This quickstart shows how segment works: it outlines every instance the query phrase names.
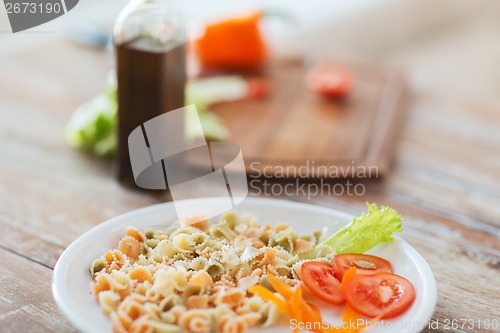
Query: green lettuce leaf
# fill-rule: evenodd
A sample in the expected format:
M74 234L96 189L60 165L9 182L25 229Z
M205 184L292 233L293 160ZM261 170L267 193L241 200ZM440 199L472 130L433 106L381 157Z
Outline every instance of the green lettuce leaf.
M402 218L398 212L391 208L384 206L379 207L375 204L371 204L367 203L368 213L362 213L360 217L354 218L352 222L324 241L321 244L327 245L333 248L336 253L363 253L375 246L384 242L390 242L394 240L394 233L398 232L402 232Z
M67 142L73 147L85 150L99 156L109 155L114 151L116 144L116 123L117 111L116 100L108 97L105 93L102 93L77 108L66 127L65 134Z

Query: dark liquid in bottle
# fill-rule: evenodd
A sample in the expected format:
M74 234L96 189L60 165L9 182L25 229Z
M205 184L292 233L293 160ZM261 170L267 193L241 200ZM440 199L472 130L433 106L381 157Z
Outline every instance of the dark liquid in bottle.
M180 108L184 106L184 92L186 79L185 64L185 48L184 44L176 46L166 51L156 50L152 41L144 40L133 40L135 41L116 46L117 63L118 103L118 138L115 165L115 172L119 181L126 185L135 185L128 149L128 136L134 129L149 120L166 112ZM142 51L145 49L153 51Z

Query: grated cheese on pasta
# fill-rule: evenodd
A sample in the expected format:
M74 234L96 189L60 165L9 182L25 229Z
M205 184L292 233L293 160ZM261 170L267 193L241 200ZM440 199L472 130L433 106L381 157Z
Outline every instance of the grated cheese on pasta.
M271 273L293 288L301 283L298 277L298 271L308 252L316 261L319 255L328 261L333 253L330 248L316 246L319 241L319 233L299 237L293 229L286 225L260 225L252 216L239 216L232 212L223 216L218 224L211 225L206 221L188 226L184 225L169 229L143 232L129 227L115 249L109 251L95 261L90 269L93 279L92 290L104 314L110 316L114 333L136 332L147 333L173 333L177 332L196 333L214 332L241 333L252 327L270 327L278 322L280 314L275 305L247 292L249 288L257 284L269 285L266 274Z

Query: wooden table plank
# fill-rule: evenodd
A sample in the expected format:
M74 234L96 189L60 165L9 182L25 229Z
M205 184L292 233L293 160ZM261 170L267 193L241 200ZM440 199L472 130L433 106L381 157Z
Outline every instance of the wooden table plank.
M3 248L0 248L0 260L2 267L0 274L0 327L2 332L7 333L30 332L77 332L65 318L57 307L52 297L51 288L51 282L52 270L13 253Z
M491 227L500 227L500 156L499 152L500 140L498 129L500 122L500 105L475 105L464 99L449 100L424 93L416 98L405 127L402 132L402 138L394 170L386 185L389 191L395 193L418 206L425 205L427 209L440 212L458 219L462 218L465 225L468 218L472 227L483 227L490 230L499 230Z
M153 193L142 193L122 188L113 179L110 162L83 155L67 147L62 138L64 127L64 120L45 116L40 112L22 112L11 114L8 109L0 108L0 117L8 117L14 124L26 124L28 118L39 125L37 131L20 128L13 133L11 128L0 128L0 150L2 154L2 171L0 175L0 193L4 193L0 207L1 222L0 227L1 234L8 237L0 237L0 246L5 246L48 266L53 267L62 250L79 235L102 221L125 211L159 202Z

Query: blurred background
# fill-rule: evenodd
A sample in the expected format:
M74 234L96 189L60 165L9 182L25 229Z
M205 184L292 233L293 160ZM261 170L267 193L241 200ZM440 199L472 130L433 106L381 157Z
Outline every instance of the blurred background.
M427 162L439 166L439 172L457 176L463 174L468 167L463 161L476 161L481 167L474 176L467 176L477 185L495 189L497 185L483 178L480 173L488 173L496 179L500 178L496 169L499 157L481 149L466 154L458 152L448 161L439 161L444 153L450 155L450 148L455 149L456 135L460 135L460 143L473 146L475 140L483 140L490 147L499 143L495 130L500 123L500 44L496 41L500 33L500 2L491 0L443 0L438 2L430 0L376 0L344 1L316 0L311 2L283 0L240 1L220 0L184 0L177 2L185 18L190 35L195 34L200 25L223 18L247 13L251 10L265 8L276 9L292 18L289 23L283 20L262 20L261 28L272 56L320 54L328 51L336 56L388 66L402 70L409 85L409 92L416 99L403 126L400 150L400 166L412 152L421 155L428 154L431 145L436 155ZM34 112L40 108L46 117L58 118L60 136L74 109L100 92L115 62L109 42L111 28L118 13L127 1L121 0L83 0L69 13L53 21L25 32L11 35L5 11L0 11L0 64L0 106L4 111L1 122L5 126L11 126L16 108L25 108ZM422 141L422 130L435 131L434 144ZM455 131L447 137L447 131Z
M498 193L500 156L498 150L500 139L497 134L500 122L500 44L496 41L500 35L500 2L492 0L405 0L314 1L286 0L235 1L225 0L183 0L177 2L185 18L190 36L196 35L200 26L220 19L243 14L255 9L267 8L287 14L288 20L262 19L261 28L272 57L295 55L304 56L328 52L338 57L398 69L403 73L412 102L405 107L405 119L399 126L399 134L391 139L397 146L395 164L387 181L368 187L368 193L388 193L409 202L420 202L437 196L441 199L427 204L438 209L456 208L457 213L476 212L485 220L497 219L500 209L491 193ZM15 34L11 34L5 11L0 11L0 123L6 141L3 150L18 158L16 145L6 145L22 133L32 138L27 144L58 143L57 149L65 148L64 129L75 109L102 91L114 63L112 49L109 45L111 29L118 13L125 4L125 0L84 0L64 16L41 26ZM449 191L458 191L470 199L465 207L458 198L446 198ZM112 181L107 170L99 179L107 182ZM82 156L63 150L62 156ZM414 184L424 185L416 191Z
M239 1L221 0L208 1L198 0L177 1L191 27L201 22L245 12L249 9L265 7L280 8L297 18L300 23L292 27L279 21L265 22L264 28L274 52L301 52L312 48L316 50L332 50L338 53L364 58L395 62L405 66L414 74L416 83L432 74L434 81L459 91L484 94L496 91L499 83L488 75L499 72L493 68L499 52L494 38L498 33L498 17L500 11L498 2L490 0L445 0L437 2L429 0L408 0L404 1L388 0L362 0L353 2L318 0L308 3L298 0L288 1L282 0ZM116 16L126 2L122 0L109 0L104 3L94 0L82 0L71 12L54 21L17 35L0 33L1 57L6 57L47 42L62 35L85 40L85 34L109 32ZM6 13L3 9L0 13L0 31L10 31ZM474 83L456 82L466 77Z
M298 24L291 26L278 20L268 20L263 23L265 34L274 53L301 53L312 49L333 51L337 54L386 62L404 67L410 75L413 86L423 90L432 83L434 89L448 90L452 93L463 94L476 94L480 96L494 98L497 94L500 83L498 57L500 51L495 39L499 31L500 6L496 0L443 0L438 2L430 0L379 0L341 1L315 0L310 3L298 0L271 0L249 1L214 0L209 2L201 0L177 1L191 28L199 23L246 12L250 9L266 7L279 8L297 18ZM56 20L19 34L0 33L0 57L4 59L48 43L57 38L68 38L90 43L103 43L100 34L109 33L117 14L127 1L121 0L109 0L104 3L96 0L82 0L72 11ZM3 9L0 13L0 31L10 31L6 13Z

